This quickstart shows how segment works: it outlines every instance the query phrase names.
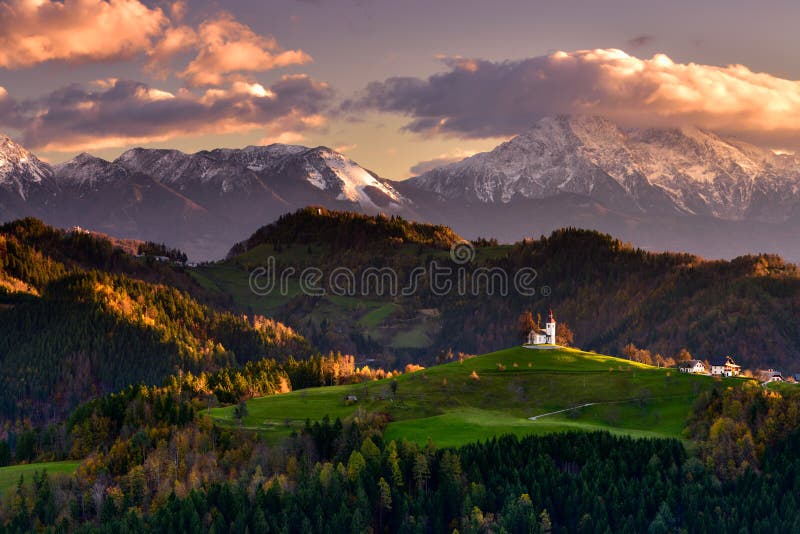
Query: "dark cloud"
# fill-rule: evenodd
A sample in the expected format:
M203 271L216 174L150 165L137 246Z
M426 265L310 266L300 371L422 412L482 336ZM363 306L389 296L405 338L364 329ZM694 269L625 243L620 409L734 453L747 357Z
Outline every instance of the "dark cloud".
M4 87L0 86L0 127L12 128L17 129L24 124L24 119L20 115L19 106L17 102L8 95L7 91Z
M135 81L111 81L97 90L90 90L80 85L71 85L57 90L39 99L11 103L16 113L8 116L0 115L0 125L20 129L23 143L28 147L55 150L74 150L140 143L180 136L243 131L261 129L271 133L299 132L319 127L324 121L323 114L333 95L329 86L304 76L286 76L268 88L255 84L237 82L225 89L213 89L200 94L183 90L174 95Z
M628 40L627 43L630 48L640 48L649 45L655 41L655 36L647 34L642 34L644 35L639 35Z
M557 77L550 76L553 61L550 55L518 61L496 62L483 60L447 59L448 71L425 79L410 77L394 77L381 82L370 83L358 97L342 104L346 112L369 108L406 115L413 119L404 127L408 131L420 133L441 133L478 138L513 135L529 127L538 119L554 113L568 112L573 101L580 96L591 96L592 74L583 69L567 68Z
M356 97L344 103L341 108L347 113L370 109L401 114L411 118L403 129L425 135L442 134L465 138L507 137L520 133L544 116L566 113L603 115L624 125L635 126L673 126L690 124L747 140L778 147L797 147L800 130L800 82L753 71L742 65L718 66L693 63L676 63L662 53L647 59L641 59L616 49L564 51L517 61L496 62L477 59L452 58L444 60L447 71L426 78L398 77L371 83Z

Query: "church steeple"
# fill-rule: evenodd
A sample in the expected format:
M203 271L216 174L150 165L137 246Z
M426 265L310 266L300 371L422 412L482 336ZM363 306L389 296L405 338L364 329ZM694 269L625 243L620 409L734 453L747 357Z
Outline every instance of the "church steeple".
M552 308L550 308L548 320L545 326L546 326L545 331L548 344L556 345L556 322L553 313Z

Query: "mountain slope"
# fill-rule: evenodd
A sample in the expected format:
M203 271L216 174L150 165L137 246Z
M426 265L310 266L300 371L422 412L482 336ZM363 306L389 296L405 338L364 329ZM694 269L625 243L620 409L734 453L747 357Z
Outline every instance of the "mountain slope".
M492 150L426 173L409 181L413 186L437 193L450 200L489 203L508 203L516 198L541 199L564 193L574 193L593 198L611 207L626 207L630 212L702 215L735 220L746 218L769 222L786 219L799 200L800 160L722 137L696 128L666 129L642 129L622 128L603 118L579 116L561 116L542 119L533 128ZM772 206L769 211L762 209L765 202Z
M25 416L40 420L57 417L91 396L116 391L134 383L159 384L166 377L180 371L195 373L268 357L285 357L302 354L310 349L304 339L283 325L264 319L247 318L213 310L172 286L146 282L148 278L181 287L190 285L163 265L134 258L112 247L109 241L83 233L57 231L31 218L0 226L0 421Z

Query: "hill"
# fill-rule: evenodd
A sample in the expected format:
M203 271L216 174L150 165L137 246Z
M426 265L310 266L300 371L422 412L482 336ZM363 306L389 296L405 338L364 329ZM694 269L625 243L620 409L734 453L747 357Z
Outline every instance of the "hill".
M56 230L32 218L0 226L0 420L28 417L38 420L56 419L83 400L137 383L160 384L165 377L183 371L207 371L269 357L282 359L311 351L307 342L292 330L275 321L218 311L198 301L178 287L187 287L200 294L202 290L180 270L150 259L133 257L102 238L90 234Z
M327 243L335 250L367 249L376 252L375 247L379 250L413 244L442 249L446 249L463 239L446 226L426 224L406 220L400 217L370 216L359 213L329 210L322 207L311 206L280 217L274 222L257 230L246 241L236 244L227 255L229 259L251 251L255 248L262 245L299 244L314 244Z
M504 246L487 240L473 242L474 256L468 263L454 263L447 248L462 239L446 227L419 225L397 218L385 218L310 209L280 219L233 249L227 260L188 270L208 292L229 295L236 310L273 316L297 329L321 348L340 350L382 360L387 365L415 362L431 363L443 352L486 353L522 341L516 319L526 310L544 316L552 306L560 323L567 323L575 334L575 344L598 352L620 355L628 343L671 357L684 348L700 359L729 354L746 367L773 366L790 373L797 369L800 352L800 327L795 320L800 300L800 274L795 266L774 255L744 256L731 261L710 261L691 254L653 253L632 247L609 235L571 228L560 230L548 236ZM339 267L350 269L356 282L362 279L366 269L389 268L404 285L416 268L428 269L433 262L453 270L448 283L457 288L459 267L465 270L464 287L471 287L481 269L499 269L510 277L523 269L535 269L534 295L482 290L477 293L431 291L429 272L411 294L380 294L371 288L355 287L348 293L332 291L330 276ZM277 270L295 269L284 291L275 290L266 294L253 293L248 282L253 270L267 265L272 257ZM299 289L298 274L309 266L321 270L325 294L310 296Z
M455 446L509 433L519 435L548 433L573 430L605 430L638 437L680 437L695 398L715 385L710 377L679 374L673 369L665 369L572 349L539 350L516 347L401 375L396 378L360 384L306 389L280 395L253 399L247 402L248 409L240 424L275 438L302 428L306 420L318 421L324 418L383 417L387 423L385 439L407 439L424 444L429 438L439 446ZM211 415L218 420L233 422L235 407L212 409Z

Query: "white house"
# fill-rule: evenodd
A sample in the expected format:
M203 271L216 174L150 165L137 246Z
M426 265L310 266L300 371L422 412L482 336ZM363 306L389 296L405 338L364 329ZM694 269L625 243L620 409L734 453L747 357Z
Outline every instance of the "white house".
M548 321L545 325L545 329L543 332L540 328L536 327L529 332L527 344L530 345L556 345L556 322L554 318L552 309L550 309Z
M781 372L773 369L769 369L767 370L762 370L758 372L759 380L763 383L776 382L780 382L784 381L783 377Z
M689 360L679 364L678 368L679 372L690 373L696 373L701 374L706 372L705 366L703 362L699 360Z
M725 376L729 377L734 376L739 376L741 371L741 367L735 363L731 356L724 357L716 357L712 359L710 363L711 367L711 376Z

